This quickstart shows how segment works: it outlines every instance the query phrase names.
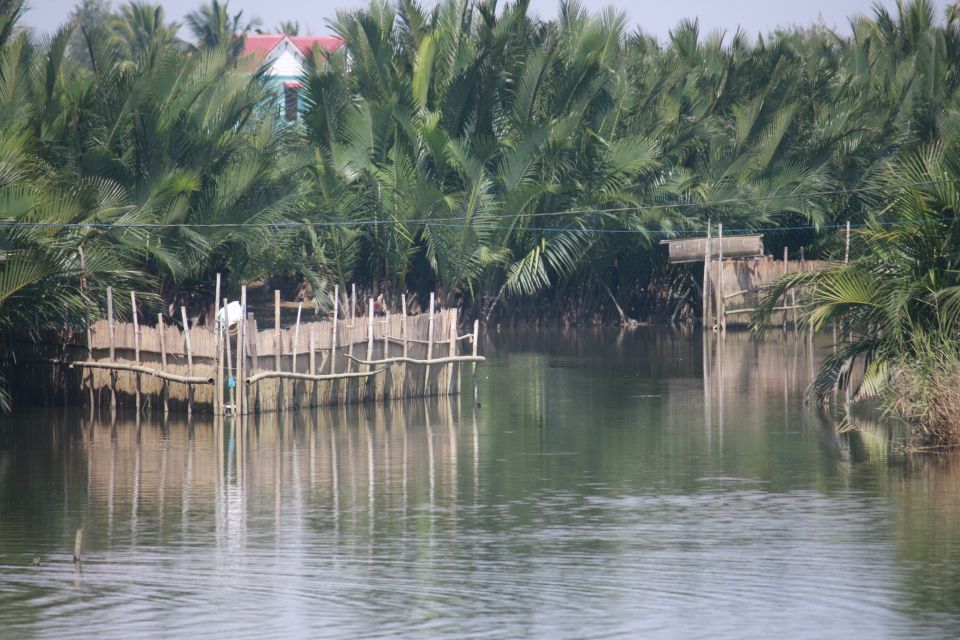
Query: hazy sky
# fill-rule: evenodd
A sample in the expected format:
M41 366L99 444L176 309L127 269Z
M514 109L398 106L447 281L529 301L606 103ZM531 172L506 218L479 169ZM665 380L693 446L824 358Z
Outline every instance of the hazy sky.
M639 26L645 31L665 40L669 31L682 18L699 17L703 33L716 27L732 31L739 25L750 35L768 32L779 26L811 23L820 19L828 26L847 31L847 18L858 13L869 13L875 3L871 0L586 0L581 0L582 5L591 10L612 6L626 12L631 25ZM303 34L308 26L311 34L329 33L327 21L337 10L359 7L368 4L363 0L228 0L231 12L242 10L245 16L256 16L262 19L265 27L273 27L283 20L298 20ZM40 31L51 31L65 20L77 0L27 0L29 10L24 19L25 24ZM182 20L183 16L200 4L200 0L161 0L169 19ZM531 5L534 12L545 18L556 16L559 0L532 0ZM955 0L933 0L940 15ZM895 7L895 0L883 0L882 5ZM124 3L119 0L112 0L112 6L116 7ZM431 2L427 0L422 3L429 6Z

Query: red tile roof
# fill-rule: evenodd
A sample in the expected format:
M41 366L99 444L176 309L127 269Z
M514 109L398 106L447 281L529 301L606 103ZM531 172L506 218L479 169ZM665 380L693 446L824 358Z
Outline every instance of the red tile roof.
M246 36L244 49L242 55L252 57L251 61L255 66L259 66L272 50L278 46L286 37L305 56L309 54L310 50L316 46L330 52L338 50L345 42L338 36L288 36L284 34L251 34Z

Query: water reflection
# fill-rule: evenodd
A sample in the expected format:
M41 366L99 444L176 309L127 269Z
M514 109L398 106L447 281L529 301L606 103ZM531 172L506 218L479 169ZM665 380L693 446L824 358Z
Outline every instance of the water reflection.
M723 342L691 333L640 332L496 335L479 381L482 405L435 400L254 416L241 419L155 422L144 418L39 410L0 421L0 615L5 637L75 635L79 628L101 637L206 635L332 637L428 635L445 637L766 636L771 628L785 636L949 637L960 618L960 471L953 458L898 457L889 444L897 428L864 415L851 416L867 428L847 433L843 422L803 404L803 391L816 360L828 347L791 334L761 343L731 332ZM81 573L75 574L70 553L76 528L84 527L87 541ZM42 566L31 567L33 553L42 555Z

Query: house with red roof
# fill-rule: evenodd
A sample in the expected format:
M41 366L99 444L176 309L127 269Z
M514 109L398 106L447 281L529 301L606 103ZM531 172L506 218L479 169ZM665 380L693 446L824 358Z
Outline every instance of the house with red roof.
M279 106L286 121L297 121L301 106L299 92L301 86L300 79L306 60L315 47L328 52L333 52L343 47L344 41L336 36L292 36L284 34L251 34L246 36L243 54L253 69L262 70L265 76L282 88L282 102Z

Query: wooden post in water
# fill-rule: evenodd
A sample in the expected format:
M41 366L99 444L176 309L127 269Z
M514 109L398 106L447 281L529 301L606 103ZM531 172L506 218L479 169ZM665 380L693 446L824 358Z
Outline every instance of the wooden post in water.
M456 308L453 308L450 320L449 329L448 352L448 357L455 357L457 346L457 318L458 312ZM450 361L448 368L447 395L453 395L456 383L455 378L456 364Z
M224 318L224 341L226 357L225 358L225 379L227 383L227 404L229 405L231 412L235 412L236 406L235 396L236 382L234 377L234 386L230 386L230 381L233 377L232 372L233 361L232 354L232 348L230 340L229 321L227 312L228 302L228 298L223 298Z
M248 313L246 323L244 327L245 340L247 356L249 360L249 367L245 368L244 375L246 380L247 372L251 375L255 375L259 371L258 360L258 354L257 339L258 333L256 320L253 313ZM255 407L255 401L250 398L256 394L257 387L250 387L249 391L245 390L245 408L247 413L251 413Z
M407 301L405 293L401 297L401 312L402 314L400 327L403 341L403 350L402 354L404 358L408 357L408 323ZM401 389L402 396L408 396L408 391L407 368L407 363L402 363L400 372L402 382Z
M337 335L338 327L339 305L339 285L335 286L334 304L332 322L331 349L329 367L329 373L334 374L336 370L335 366L337 353Z
M132 289L130 293L131 299L131 312L134 329L135 357L136 365L141 366L140 348L141 344L140 339L140 332L137 305L135 293ZM135 407L138 414L141 409L141 375L138 371L135 375Z
M718 239L719 243L718 254L718 268L717 291L716 295L717 299L717 325L721 333L725 333L725 311L724 288L723 240L723 223L718 223Z
M429 320L428 333L427 360L432 360L434 336L435 332L434 311L435 294L431 291L429 302ZM430 365L425 365L423 396L428 395L428 389L430 369Z
M239 415L244 415L246 403L244 402L244 398L246 391L246 386L244 383L244 359L246 347L245 332L246 306L246 299L247 295L246 286L242 284L241 289L241 312L238 320L237 341L237 356L236 369L237 375L236 386L237 390L236 399L236 410ZM242 426L243 422L238 423Z
M297 314L291 346L291 372L297 372L297 360L299 348L299 339L301 316L303 303L301 301L298 306ZM297 392L298 385L297 381L293 381L290 401L292 406L298 404L299 395Z
M275 324L274 335L275 365L275 371L279 372L282 371L282 344L280 308L280 292L277 288L274 292L274 320ZM278 394L277 401L278 409L281 409L281 403L285 403L286 400L284 379L277 379Z
M783 324L783 330L786 331L787 327L788 310L785 308L789 305L788 296L784 293L782 304L784 308L782 312ZM783 249L783 270L782 274L785 278L788 272L788 247L785 245Z
M312 322L309 328L309 375L317 375L315 354L316 344L315 326ZM316 403L316 393L318 382L314 380L311 386L311 400L308 404L308 406L314 406Z
M108 322L109 328L109 353L111 363L115 363L115 346L116 342L114 316L112 287L108 286L107 291ZM116 388L116 375L115 371L110 371L110 395L111 409L115 410L117 405Z
M298 306L293 338L292 349L292 361L291 372L297 372L297 359L299 347L299 339L301 316L303 305L302 300Z
M193 377L193 366L192 347L190 335L190 329L189 322L185 306L181 306L181 313L183 325L185 345L187 357L188 371L189 376ZM191 383L188 387L188 416L192 415L193 401L193 388Z
M161 371L166 373L167 365L167 354L165 344L165 326L163 320L162 313L157 313L157 329L161 354ZM162 401L163 413L165 417L169 414L169 395L168 380L162 380Z
M849 264L850 227L850 220L846 221L845 245L844 264ZM845 391L845 408L849 416L849 406L851 398L850 389L850 385L852 381L852 369L848 375L848 379Z
M390 356L389 342L390 324L390 312L385 304L385 317L383 333L383 359L388 359ZM383 388L384 398L388 394L386 384L387 376L386 372L383 376ZM393 382L393 378L391 377L391 385ZM392 392L390 395L392 398Z
M711 275L711 245L712 241L711 234L711 221L708 221L707 234L705 252L702 293L702 314L703 328L706 329L712 328L712 313L713 303L711 297L710 285Z
M87 359L93 361L90 302L87 293L85 256L81 246L78 251L81 270L80 288L84 303L86 331L87 351ZM93 386L93 371L91 368L87 375L87 382L89 390L89 396L91 412L95 402Z
M478 355L479 323L479 319L475 319L473 328L472 349L472 355L477 358ZM478 384L476 370L477 362L472 362L472 376L474 400L474 407L479 406L478 397Z
M214 323L214 329L216 333L215 345L216 355L215 353L216 362L215 385L213 396L213 410L215 415L223 415L223 338L222 325L217 321L220 310L221 274L216 273L215 297L214 304L215 308ZM224 316L224 325L226 320ZM225 317L226 311L223 312Z
M370 362L373 358L374 340L374 299L369 297L368 306L368 336L367 343L366 360ZM362 381L361 386L367 393L372 386L374 396L376 391L376 384L368 385L369 380L365 378ZM369 365L365 365L363 371L368 372L373 368ZM361 400L365 398L365 394L361 392L360 397Z

